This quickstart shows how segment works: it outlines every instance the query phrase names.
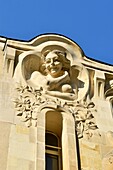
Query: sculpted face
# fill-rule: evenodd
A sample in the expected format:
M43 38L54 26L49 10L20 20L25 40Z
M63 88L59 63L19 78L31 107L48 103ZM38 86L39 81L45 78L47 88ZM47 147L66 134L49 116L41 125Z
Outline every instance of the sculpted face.
M62 64L58 55L53 52L49 52L51 53L47 54L45 62L46 62L46 67L48 74L49 74L53 77L59 77L61 75L62 69Z

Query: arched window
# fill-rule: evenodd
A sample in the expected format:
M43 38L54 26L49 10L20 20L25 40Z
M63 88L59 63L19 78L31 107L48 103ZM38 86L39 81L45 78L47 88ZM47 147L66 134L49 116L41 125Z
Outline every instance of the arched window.
M59 138L54 133L50 132L46 132L45 138L46 137L45 141L45 145L46 155L45 154L46 158L46 170L61 170L61 147L60 143L61 143Z

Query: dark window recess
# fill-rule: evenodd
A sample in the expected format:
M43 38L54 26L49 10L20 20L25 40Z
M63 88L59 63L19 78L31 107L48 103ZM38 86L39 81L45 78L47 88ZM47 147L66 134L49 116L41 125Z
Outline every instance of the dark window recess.
M59 170L58 156L57 155L47 154L46 152L46 170Z

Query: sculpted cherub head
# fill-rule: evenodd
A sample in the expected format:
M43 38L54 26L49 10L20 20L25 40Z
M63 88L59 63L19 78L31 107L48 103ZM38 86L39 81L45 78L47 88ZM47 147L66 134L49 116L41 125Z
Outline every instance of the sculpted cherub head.
M64 74L65 71L68 71L69 73L70 65L70 61L65 57L67 57L67 53L62 51L56 50L48 51L50 50L46 51L43 55L43 63L44 61L43 67L45 67L45 71L47 76L48 74L55 78L60 76Z

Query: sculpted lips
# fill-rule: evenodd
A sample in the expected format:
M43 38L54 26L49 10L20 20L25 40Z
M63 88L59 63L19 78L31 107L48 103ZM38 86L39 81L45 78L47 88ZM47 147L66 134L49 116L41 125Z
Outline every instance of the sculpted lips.
M56 72L58 69L58 67L56 66L51 66L49 69L51 72L52 73Z

